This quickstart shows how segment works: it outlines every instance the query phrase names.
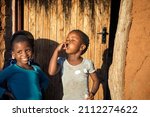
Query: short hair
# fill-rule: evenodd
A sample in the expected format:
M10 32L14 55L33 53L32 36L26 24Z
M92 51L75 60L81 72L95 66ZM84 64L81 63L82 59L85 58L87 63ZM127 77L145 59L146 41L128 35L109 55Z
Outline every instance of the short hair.
M74 29L76 30L73 30L69 33L75 32L79 34L79 35L86 47L82 52L81 54L84 54L87 50L89 46L89 37L86 35L88 34L86 34L82 31L78 29Z
M13 48L13 44L17 42L21 42L26 41L31 45L29 46L33 49L32 50L34 49L34 37L33 36L29 31L21 30L22 31L18 31L13 34L10 41L11 47L12 50Z

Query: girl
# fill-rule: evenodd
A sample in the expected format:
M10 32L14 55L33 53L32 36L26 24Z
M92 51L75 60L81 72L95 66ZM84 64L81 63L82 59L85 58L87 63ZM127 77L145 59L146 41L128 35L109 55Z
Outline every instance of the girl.
M7 83L7 89L5 88L0 87L0 97L4 96L2 95L6 95L8 96L12 99L21 100L37 100L42 99L42 92L47 88L48 84L48 78L42 70L36 65L32 65L30 62L31 58L32 60L33 52L33 37L31 33L26 31L18 31L12 36L11 43L12 55L12 59L15 59L16 62L15 63L10 65L0 72L0 83L3 83L5 80Z

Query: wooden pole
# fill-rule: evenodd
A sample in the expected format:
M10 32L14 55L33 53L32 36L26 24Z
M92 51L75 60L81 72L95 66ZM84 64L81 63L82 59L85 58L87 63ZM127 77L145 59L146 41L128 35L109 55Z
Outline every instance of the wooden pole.
M16 0L12 0L12 32L13 34L16 30Z
M119 14L119 18L118 23L117 30L115 38L114 48L113 59L112 65L110 66L109 75L109 85L110 89L111 97L113 100L120 100L124 98L124 88L125 68L126 52L127 48L127 44L129 36L130 28L132 20L131 19L132 0L121 0L120 10Z

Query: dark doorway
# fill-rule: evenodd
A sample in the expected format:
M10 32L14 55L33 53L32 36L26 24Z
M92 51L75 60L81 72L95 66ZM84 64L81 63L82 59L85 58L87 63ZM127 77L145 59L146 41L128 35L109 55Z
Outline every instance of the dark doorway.
M115 36L118 22L119 11L120 7L120 1L122 0L118 0L116 1L112 0L111 5L111 9L110 24L110 29L109 33L110 31L109 38L109 54L108 54L111 59L110 58L111 61L109 62L112 62L113 51L114 43Z
M109 38L109 48L106 50L105 51L103 54L103 64L101 68L102 73L104 73L104 78L102 79L102 83L104 91L104 100L110 100L111 98L109 87L108 82L109 74L108 76L109 68L112 62L113 52L114 44L115 36L117 28L118 20L120 6L120 2L121 0L116 1L112 0L111 3L111 10L110 23Z

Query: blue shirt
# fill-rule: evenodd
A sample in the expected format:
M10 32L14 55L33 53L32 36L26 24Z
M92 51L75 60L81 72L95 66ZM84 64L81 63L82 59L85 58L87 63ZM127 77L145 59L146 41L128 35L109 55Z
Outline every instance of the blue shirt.
M7 81L7 85L8 89L13 95L17 100L38 100L42 99L42 90L45 90L47 88L48 84L48 78L44 72L37 66L32 64L33 70L28 70L21 67L15 64L13 64L9 66L2 71L0 73L0 84L4 82L5 80ZM0 98L5 92L7 90L1 87L0 87Z

